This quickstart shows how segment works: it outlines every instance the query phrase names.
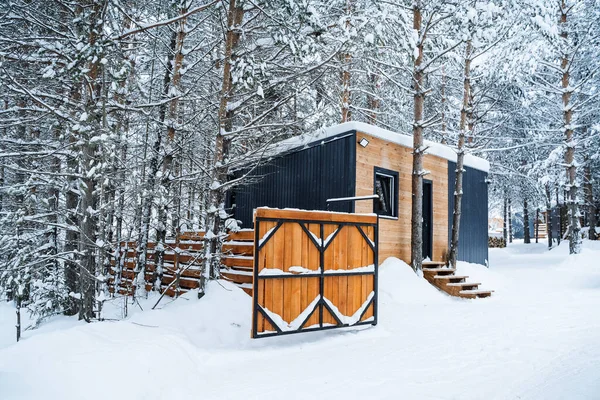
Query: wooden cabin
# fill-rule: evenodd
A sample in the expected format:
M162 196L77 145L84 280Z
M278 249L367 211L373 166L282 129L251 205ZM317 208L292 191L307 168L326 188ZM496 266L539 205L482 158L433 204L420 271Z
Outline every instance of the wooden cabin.
M365 213L377 213L379 217L379 262L393 255L410 264L411 184L412 160L412 137L359 122L349 122L280 142L267 160L250 173L254 179L230 192L227 205L234 217L246 228L252 228L253 210L258 207L289 208ZM452 217L456 154L454 150L441 144L425 141L428 148L423 167L430 172L424 176L423 221L423 256L434 261L444 261L449 244ZM465 160L466 171L464 177L463 202L460 236L459 260L482 264L488 264L488 191L487 178L489 162L467 154ZM327 202L330 199L374 195L378 198L368 200Z

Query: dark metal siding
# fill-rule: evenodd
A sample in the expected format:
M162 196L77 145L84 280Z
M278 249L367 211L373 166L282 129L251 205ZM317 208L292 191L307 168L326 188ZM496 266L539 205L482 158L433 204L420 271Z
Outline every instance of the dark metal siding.
M253 209L263 206L278 208L296 208L310 210L326 210L326 202L327 198L355 196L356 179L356 135L353 131L329 139L325 142L320 141L276 157L255 169L251 175L251 181L234 189L228 197L228 208L235 204L232 210L234 217L242 222L242 227L252 227ZM353 212L353 203L332 203L330 211Z
M459 236L459 249L458 260L463 261L486 265L488 258L488 194L487 173L466 166L463 178L463 192L460 229ZM451 237L453 211L454 205L455 177L456 163L448 161L448 191L449 199L448 203L449 211L449 240Z

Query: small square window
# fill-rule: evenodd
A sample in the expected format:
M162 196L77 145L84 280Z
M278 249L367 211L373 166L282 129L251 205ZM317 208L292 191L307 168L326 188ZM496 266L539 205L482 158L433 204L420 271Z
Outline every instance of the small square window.
M398 215L397 211L398 203L397 197L398 191L398 172L387 170L380 168L375 168L374 193L379 197L374 200L374 212L380 215L392 217L397 217Z

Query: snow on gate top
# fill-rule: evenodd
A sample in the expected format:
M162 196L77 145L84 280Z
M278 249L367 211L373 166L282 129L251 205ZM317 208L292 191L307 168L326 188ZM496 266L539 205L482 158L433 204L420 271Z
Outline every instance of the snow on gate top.
M310 133L303 134L299 136L284 140L275 144L273 151L270 155L274 156L281 153L301 148L310 144L345 133L354 131L366 134L409 148L413 147L413 137L388 130L362 122L347 122L326 128ZM449 146L438 143L425 140L424 144L427 148L426 154L437 156L456 163L457 156L456 151ZM490 165L487 160L466 153L464 161L465 166L466 166L489 173Z

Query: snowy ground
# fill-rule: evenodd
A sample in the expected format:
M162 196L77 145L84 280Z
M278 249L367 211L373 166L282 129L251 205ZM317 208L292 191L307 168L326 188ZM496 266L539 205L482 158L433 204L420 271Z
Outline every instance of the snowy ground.
M600 399L600 243L586 243L582 255L568 257L566 244L548 253L544 245L515 243L507 249L491 249L491 269L462 263L458 271L496 291L491 299L465 300L450 298L415 276L405 264L390 258L380 271L380 322L377 327L328 331L260 340L249 339L251 298L229 285L211 284L209 293L203 300L179 299L156 311L134 310L125 321L84 324L59 316L36 330L27 330L21 343L14 344L14 309L8 303L0 303L0 400L19 399L210 399L299 398L372 399ZM120 303L109 305L106 317L118 318ZM149 310L152 301L141 304Z

